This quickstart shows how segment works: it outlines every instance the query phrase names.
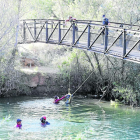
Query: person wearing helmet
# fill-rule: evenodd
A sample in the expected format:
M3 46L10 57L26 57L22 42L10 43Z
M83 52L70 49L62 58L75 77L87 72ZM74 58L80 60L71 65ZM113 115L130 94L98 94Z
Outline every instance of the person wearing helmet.
M53 103L58 104L60 100L64 99L67 95L67 94L59 99L59 97L57 96L54 97L54 99Z
M68 88L68 93L66 97L66 102L64 103L69 104L71 103L71 99L73 96L74 95L70 93L70 88Z
M41 126L44 127L47 125L51 125L50 124L47 120L46 122L46 116L42 116L40 119L41 123Z
M17 119L17 123L15 127L13 128L17 128L22 129L22 125L21 122L22 120L21 119Z

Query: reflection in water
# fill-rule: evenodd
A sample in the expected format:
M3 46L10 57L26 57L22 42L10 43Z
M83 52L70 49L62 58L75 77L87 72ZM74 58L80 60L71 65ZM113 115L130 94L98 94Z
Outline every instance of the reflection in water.
M72 139L81 138L85 140L102 139L112 140L113 139L117 140L120 139L140 139L140 123L139 119L140 117L140 113L139 109L132 109L121 106L117 108L110 106L108 102L104 102L97 103L97 100L81 99L83 100L77 99L73 99L72 104L65 104L65 101L61 101L58 105L52 103L54 98L25 97L18 97L14 98L0 99L0 139L4 140L11 139L9 140L22 139L35 139L40 140L44 139L49 140L61 140L63 139L67 140ZM44 115L48 118L46 120L51 123L44 128L40 126L40 117ZM22 126L23 124L22 130L15 129L13 128L16 123L17 118L22 119ZM3 119L4 116L7 119Z

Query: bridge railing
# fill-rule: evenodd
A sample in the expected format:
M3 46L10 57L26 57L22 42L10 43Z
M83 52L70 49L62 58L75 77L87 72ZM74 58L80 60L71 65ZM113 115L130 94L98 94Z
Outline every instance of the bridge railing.
M37 42L50 43L55 44L64 45L81 48L84 49L92 50L96 52L100 52L105 54L109 54L115 56L123 58L133 59L137 61L140 61L140 56L139 52L140 48L140 30L139 32L140 27L137 25L133 25L118 23L112 23L111 22L109 26L103 26L101 21L78 20L74 22L67 22L66 25L64 20L55 20L49 19L45 20L43 19L35 20L37 19L33 19L29 20L25 20L21 21L20 26L20 34L19 43L32 43Z

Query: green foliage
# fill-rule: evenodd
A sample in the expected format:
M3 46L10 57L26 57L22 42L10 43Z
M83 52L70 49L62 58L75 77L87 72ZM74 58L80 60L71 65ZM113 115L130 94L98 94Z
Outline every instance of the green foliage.
M5 76L3 75L1 75L2 84L4 82Z
M105 14L109 19L109 20L114 22L115 21L125 23L135 23L139 21L138 18L139 20L140 7L136 5L140 5L140 1L136 0L137 1L130 0L130 2L126 1L116 0L112 1L108 0L79 0L52 0L35 0L37 1L32 0L28 1L24 0L22 0L21 11L22 18L26 19L27 18L34 18L32 19L41 18L46 18L65 19L70 15L76 18L77 19L102 20L102 15Z
M131 86L129 86L126 88L124 88L120 86L115 86L115 88L113 88L113 92L112 95L117 99L122 100L123 99L122 103L123 101L123 103L132 105L133 104L137 104L136 97L136 92L134 92Z
M63 65L68 66L70 65L68 61L63 61L62 66L65 66Z
M6 61L5 58L2 58L1 61L1 63Z
M10 114L4 118L3 116L3 120L0 122L0 126L5 123L10 121L11 115Z
M26 11L30 11L25 13L27 14L26 15L24 14L25 15L21 18L36 19L42 18L46 19L54 16L53 11L53 6L56 4L51 0L35 0L37 1L32 0L28 1L24 0L24 2L22 2L22 6L25 7Z
M34 70L36 73L38 71L38 67L35 67Z

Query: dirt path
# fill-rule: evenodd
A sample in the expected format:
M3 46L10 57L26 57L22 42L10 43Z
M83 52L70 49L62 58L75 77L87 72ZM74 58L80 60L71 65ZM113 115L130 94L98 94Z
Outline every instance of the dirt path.
M42 73L50 73L54 74L52 73L56 74L60 72L61 71L57 68L47 66L49 67L47 67L41 66L43 67L30 67L32 68L28 67L23 67L20 69L22 72L30 74L39 72Z

